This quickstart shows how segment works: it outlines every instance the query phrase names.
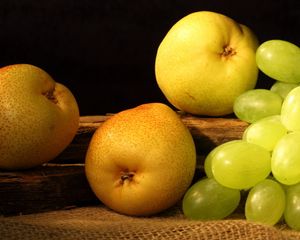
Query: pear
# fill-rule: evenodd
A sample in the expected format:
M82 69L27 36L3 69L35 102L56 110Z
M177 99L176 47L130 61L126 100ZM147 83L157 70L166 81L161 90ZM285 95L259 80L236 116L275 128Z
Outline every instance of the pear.
M155 63L155 73L158 86L169 101L175 107L183 111L197 115L216 116L222 116L232 113L234 101L242 93L255 87L258 75L258 68L256 64L255 54L258 46L258 41L255 35L247 26L238 23L234 20L224 15L215 12L207 11L199 11L187 15L174 24L166 34L158 48Z
M179 117L171 108L164 104L160 103L148 103L133 108L122 111L114 115L101 125L94 134L90 142L86 156L85 168L88 181L92 189L98 198L108 207L119 213L136 216L143 216L155 214L172 206L180 200L190 185L195 172L196 162L196 153L194 141L188 129L183 123Z
M72 140L76 133L79 123L79 110L76 100L69 89L61 84L54 81L51 76L41 69L35 66L28 64L16 64L0 68L0 157L0 169L14 170L31 168L47 162L53 159L65 149Z

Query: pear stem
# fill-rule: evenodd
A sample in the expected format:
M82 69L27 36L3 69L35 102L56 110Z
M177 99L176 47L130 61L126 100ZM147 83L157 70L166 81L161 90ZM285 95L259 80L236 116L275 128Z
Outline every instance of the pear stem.
M222 57L227 57L225 58L232 56L236 54L236 52L233 48L228 45L227 45L223 47L223 52L221 54Z
M48 91L43 93L44 96L51 101L56 104L58 103L58 101L54 95L54 89L52 89Z
M127 180L132 181L133 178L135 174L134 172L122 172L121 177L121 182L123 183Z

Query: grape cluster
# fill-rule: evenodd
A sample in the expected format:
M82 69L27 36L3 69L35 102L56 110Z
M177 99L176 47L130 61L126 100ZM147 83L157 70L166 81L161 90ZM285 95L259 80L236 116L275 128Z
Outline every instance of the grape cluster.
M183 212L188 218L205 220L212 219L222 219L234 212L241 202L241 193L247 193L244 208L246 220L272 225L284 220L289 227L296 230L300 230L300 48L289 42L281 40L270 40L261 44L256 53L256 62L260 70L275 81L270 89L255 89L247 91L238 97L234 104L234 113L240 119L249 123L249 125L244 132L241 140L230 141L216 147L208 154L204 162L205 178L200 180L190 187L183 198Z

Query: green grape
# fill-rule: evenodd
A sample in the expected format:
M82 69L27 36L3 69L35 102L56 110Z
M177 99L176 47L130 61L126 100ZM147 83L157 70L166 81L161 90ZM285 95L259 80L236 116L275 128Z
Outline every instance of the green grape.
M223 147L227 145L235 142L237 140L232 140L234 141L229 141L220 145L216 147L211 151L209 153L206 157L204 161L204 169L205 173L208 178L212 178L213 176L211 168L211 161L215 153L221 149Z
M279 40L270 40L261 44L258 48L256 52L256 61L258 66L260 70L270 77L276 80L284 82L296 83L300 82L300 69L299 65L300 61L300 48L297 46L287 41Z
M249 143L245 141L237 139L235 143L229 144L223 147L215 153L211 161L211 167L214 178L221 184L227 187L235 189L247 189L252 187L259 182L263 180L270 174L271 168L271 156L270 152L263 148L255 144Z
M284 219L288 226L293 229L299 231L300 229L300 183L298 183L298 184L290 186L286 188L286 207L284 213Z
M264 224L273 225L277 223L281 218L285 209L285 191L277 181L266 179L256 185L250 190L246 200L245 209L245 213L246 219L251 221L258 222Z
M269 151L272 151L279 140L282 137L286 134L287 134L287 130L283 125L281 122L281 118L280 115L274 115L259 120L254 123L250 124L246 129L243 134L243 140L252 143L259 145L263 147Z
M206 157L204 161L204 171L207 177L209 178L213 178L213 176L211 168L211 161L213 157L216 150L216 148L212 150Z
M299 86L299 83L289 83L277 81L271 86L270 90L278 94L283 98L281 99L285 99L285 98L290 91L295 88Z
M290 132L281 138L276 145L273 151L272 156L271 163L271 167L273 175L276 179L278 181L283 184L290 185L300 182L300 149L299 145L300 141L300 132Z
M199 181L192 185L185 194L183 200L182 204L183 212L186 217L190 219L199 220L213 220L222 219L228 216L236 209L239 204L240 200L240 191L235 189L231 189L223 186L218 183L212 178L207 178Z
M234 102L233 109L236 116L240 119L249 123L252 123L258 120L268 116L276 115L280 114L281 110L282 102L282 98L278 94L266 89L253 89L245 92L236 98Z
M283 102L281 112L281 118L282 122L286 128L290 131L295 131L300 130L300 86L299 86L290 91L290 93L288 94Z

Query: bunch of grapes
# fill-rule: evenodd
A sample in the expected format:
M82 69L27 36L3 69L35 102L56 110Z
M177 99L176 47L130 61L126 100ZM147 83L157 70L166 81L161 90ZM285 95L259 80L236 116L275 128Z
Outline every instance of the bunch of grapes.
M300 230L300 48L289 42L281 40L269 40L260 45L256 53L256 59L259 69L275 81L270 89L256 89L250 90L239 96L234 103L234 113L240 119L249 123L241 140L230 141L218 146L209 153L205 159L204 166L206 177L193 184L185 195L183 201L183 212L189 218L206 220L211 219L222 219L234 212L241 202L241 193L246 193L244 211L246 219L265 224L274 225L283 219L291 229Z

